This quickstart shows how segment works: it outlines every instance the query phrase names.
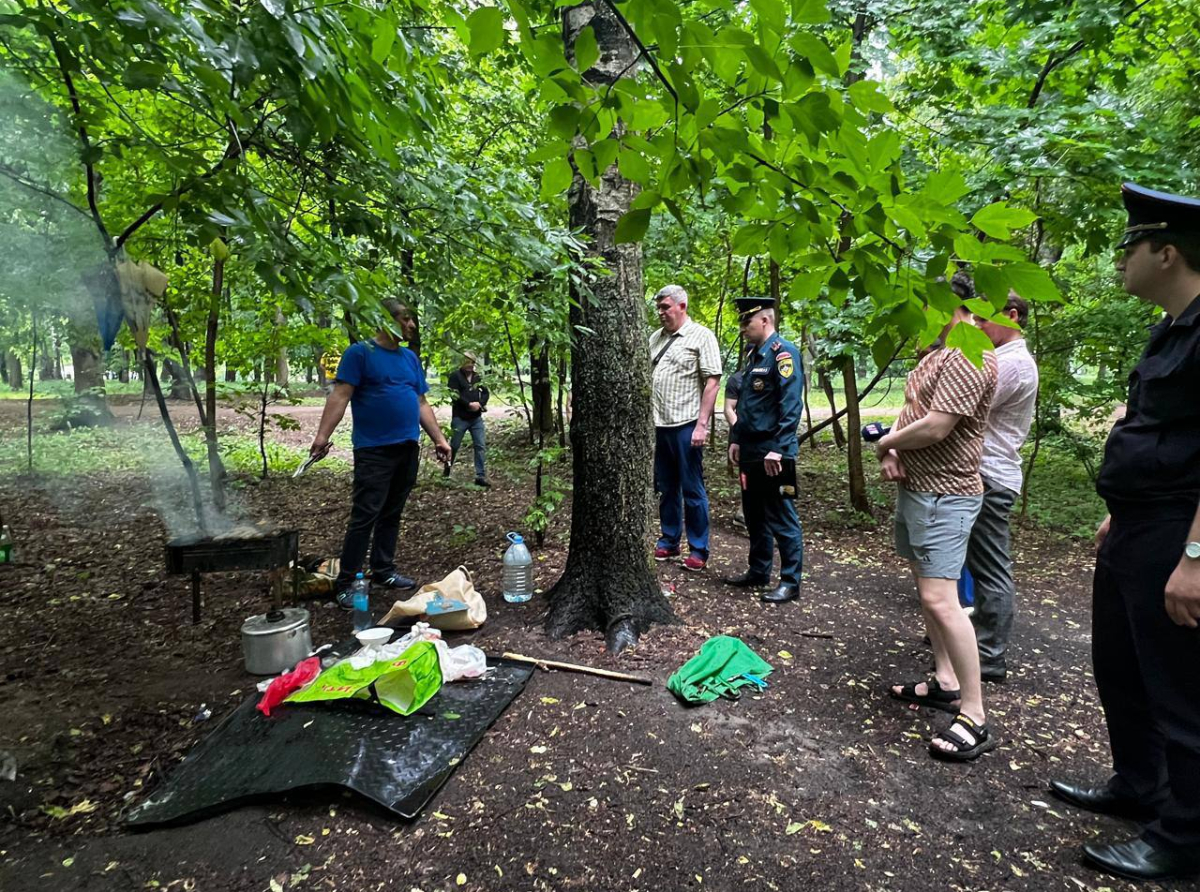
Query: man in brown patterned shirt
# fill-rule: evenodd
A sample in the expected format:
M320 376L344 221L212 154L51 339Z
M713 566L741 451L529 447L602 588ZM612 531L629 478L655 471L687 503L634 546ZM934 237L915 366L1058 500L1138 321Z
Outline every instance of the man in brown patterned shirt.
M981 689L980 666L974 629L958 600L957 583L965 559L970 533L981 506L984 490L979 471L985 424L998 377L994 352L985 351L980 369L958 350L942 347L928 351L906 381L904 407L892 431L876 443L884 478L899 483L895 525L896 551L911 562L928 634L934 652L936 677L929 681L891 687L891 696L916 705L934 707L957 715L952 724L933 738L929 750L934 757L954 761L970 761L998 744L987 727ZM960 272L950 285L964 302L975 295L970 279ZM942 342L955 325L970 324L971 312L960 306L942 334Z

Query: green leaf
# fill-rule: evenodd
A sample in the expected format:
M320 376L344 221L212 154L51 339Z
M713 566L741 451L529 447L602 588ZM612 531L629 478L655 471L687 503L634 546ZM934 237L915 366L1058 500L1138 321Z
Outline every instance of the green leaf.
M791 47L801 56L807 59L814 68L835 77L840 76L839 66L828 46L821 38L808 32L800 31L793 36L790 42Z
M597 169L595 157L591 151L580 149L576 149L573 154L576 167L581 175L590 183L594 185L598 182L599 176L599 172Z
M750 6L757 14L760 21L776 34L783 34L786 27L787 12L781 0L750 0Z
M882 369L891 359L895 351L895 345L891 338L886 335L881 335L873 344L871 348L872 357L877 369Z
M610 138L593 143L591 147L598 175L602 175L616 160L620 144L615 140Z
M652 212L648 209L631 210L622 216L617 224L615 235L616 244L639 242L646 234L650 221Z
M782 81L783 76L774 59L761 47L757 45L744 46L742 51L754 69L763 75L772 79L777 82Z
M646 189L639 193L631 203L631 209L636 210L647 209L651 209L657 206L662 200L662 196L657 190L651 189Z
M563 140L553 140L538 148L527 156L527 160L531 163L539 163L552 160L556 158L564 158L569 155L571 148L569 144Z
M167 71L166 67L159 63L144 61L135 61L128 65L122 74L122 82L125 87L136 90L153 90L158 88L164 81Z
M954 327L947 338L946 342L947 348L959 348L969 360L978 367L983 367L983 353L994 349L990 340L982 330L967 322L962 322Z
M575 173L566 157L560 157L548 162L543 170L541 181L541 194L543 198L549 198L560 194L570 186Z
M467 25L470 31L469 54L473 57L481 56L497 49L505 42L504 17L500 9L493 7L479 7L467 17Z
M574 52L576 68L581 74L592 68L598 60L600 55L597 39L593 27L589 25L579 32L574 45Z
M892 103L878 89L879 85L875 81L863 80L851 85L848 90L850 98L855 107L864 112L873 112L886 113L892 110Z
M792 303L799 303L804 304L813 302L818 298L832 271L832 266L815 271L797 274L792 280L789 291L789 297Z
M830 15L827 0L792 0L792 21L801 24L822 24L830 20Z
M1016 262L1004 266L1003 270L1012 289L1028 301L1062 301L1062 295L1047 271L1036 264L1029 262Z
M645 186L651 180L651 170L649 164L640 153L623 149L618 156L618 168L622 177Z
M552 135L565 139L569 139L575 135L580 116L580 110L575 104L563 104L554 107L549 114L549 130Z
M1037 215L1025 209L1009 207L1006 201L998 201L983 207L971 219L971 224L992 238L1007 240L1011 235L1011 229L1025 227L1037 219Z
M230 256L230 252L228 246L221 238L218 237L213 239L209 246L210 253L216 261L226 261Z
M744 256L750 256L760 252L768 233L769 225L764 223L750 223L741 227L735 234L732 241L732 249L734 254Z
M970 191L962 174L954 170L946 169L930 175L921 191L929 198L943 205L951 205Z
M376 36L372 44L371 58L376 62L382 63L389 57L396 37L396 31L391 27L385 25Z
M977 264L972 270L977 292L986 296L992 306L1003 306L1009 291L1009 278L1002 269L990 264Z

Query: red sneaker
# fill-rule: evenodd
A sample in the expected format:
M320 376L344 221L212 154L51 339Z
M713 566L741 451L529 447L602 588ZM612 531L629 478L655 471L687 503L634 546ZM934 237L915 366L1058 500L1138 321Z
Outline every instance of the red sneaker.
M683 567L687 570L697 572L704 570L706 566L706 560L694 554L684 560Z
M678 547L674 548L656 547L654 554L654 559L661 562L680 556L680 550Z

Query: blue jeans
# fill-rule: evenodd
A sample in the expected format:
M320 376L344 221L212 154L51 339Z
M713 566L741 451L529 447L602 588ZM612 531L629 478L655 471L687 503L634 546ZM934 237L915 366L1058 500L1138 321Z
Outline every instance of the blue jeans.
M482 415L473 421L459 418L452 418L451 461L455 460L465 434L470 432L474 455L475 479L486 479L485 454L486 441L484 421Z
M692 448L691 439L696 422L676 427L655 427L656 439L654 469L655 489L660 499L661 536L657 547L673 549L679 547L686 518L687 539L691 552L707 561L709 552L709 508L703 477L703 448Z

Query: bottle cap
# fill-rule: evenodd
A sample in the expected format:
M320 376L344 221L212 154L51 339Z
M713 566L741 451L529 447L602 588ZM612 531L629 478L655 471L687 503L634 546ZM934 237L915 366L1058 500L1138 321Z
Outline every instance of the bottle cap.
M355 579L358 580L364 579L364 575L363 572L359 572L355 574Z
M511 543L516 544L523 544L524 541L522 536L518 533L514 532L507 533L507 538Z

